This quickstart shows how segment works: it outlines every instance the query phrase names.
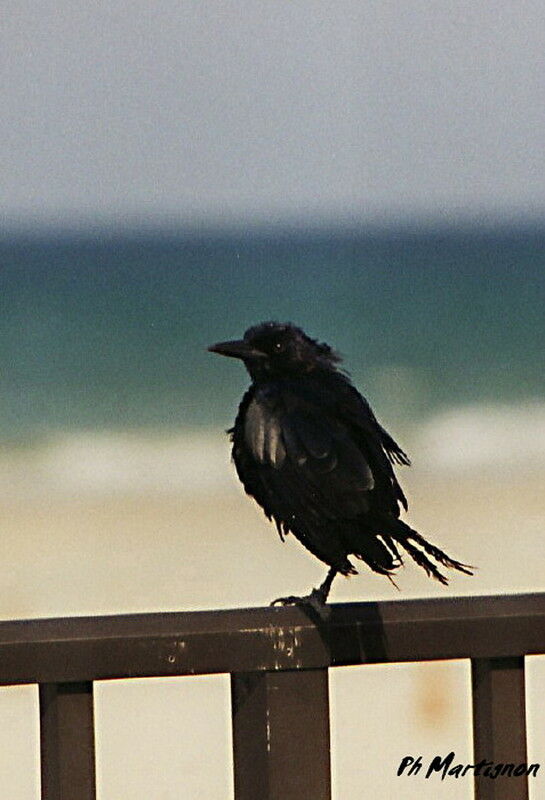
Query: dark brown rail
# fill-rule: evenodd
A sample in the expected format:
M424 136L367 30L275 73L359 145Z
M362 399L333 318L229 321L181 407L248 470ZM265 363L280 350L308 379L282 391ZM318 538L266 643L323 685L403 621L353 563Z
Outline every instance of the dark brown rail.
M495 658L472 660L473 732L475 764L487 760L497 764L513 763L515 767L527 761L524 657ZM528 800L528 780L526 775L516 779L514 784L512 777L501 775L494 779L479 776L476 780L476 800L511 800L515 795L517 800Z
M34 620L0 623L0 684L78 682L112 678L310 669L355 664L465 658L496 658L545 652L545 594L516 595L395 601L332 605L328 625L317 625L301 607L285 607Z
M472 658L475 760L522 764L527 761L524 689L524 655L545 653L545 594L516 595L333 605L327 622L314 619L302 608L294 607L36 620L0 623L0 684L38 683L40 687L42 800L95 800L92 682L102 679L220 673L231 673L235 785L236 800L326 800L330 799L328 668L341 665L465 658ZM477 800L527 800L527 778L511 779L475 779Z
M233 753L235 781L235 795L238 800L307 800L328 800L331 796L328 682L327 669L317 670L296 670L239 674L232 675Z
M93 683L70 683L68 684L41 684L39 688L40 715L41 765L42 800L95 800L94 716L93 711Z

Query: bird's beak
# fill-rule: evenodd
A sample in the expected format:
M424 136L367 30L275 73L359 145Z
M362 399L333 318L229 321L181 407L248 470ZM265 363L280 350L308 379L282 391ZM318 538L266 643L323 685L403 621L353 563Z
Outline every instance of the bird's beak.
M208 347L208 351L225 356L237 358L244 360L248 360L252 359L265 357L264 353L252 347L245 340L234 340L232 341L220 342Z

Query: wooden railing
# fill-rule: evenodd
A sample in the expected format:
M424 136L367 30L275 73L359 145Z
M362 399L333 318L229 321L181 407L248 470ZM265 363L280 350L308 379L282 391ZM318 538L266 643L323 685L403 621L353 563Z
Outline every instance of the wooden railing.
M43 800L95 800L93 681L115 678L231 673L235 790L236 800L328 800L331 796L328 682L328 668L359 664L469 658L472 662L474 759L518 764L527 762L524 677L524 655L545 653L545 594L509 595L333 605L326 622L299 607L269 608L0 622L0 684L39 683L41 747L41 791ZM527 778L475 779L477 800L528 800Z

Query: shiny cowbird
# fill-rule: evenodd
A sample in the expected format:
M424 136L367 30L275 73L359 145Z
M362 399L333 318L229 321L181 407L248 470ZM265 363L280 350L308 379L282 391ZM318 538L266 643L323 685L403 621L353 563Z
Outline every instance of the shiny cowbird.
M379 423L369 405L352 384L347 374L339 369L340 357L332 348L311 338L292 324L265 322L248 329L241 340L223 342L210 346L209 351L243 360L251 378L251 385L241 401L234 426L231 430L233 460L245 491L257 501L269 519L273 519L281 538L290 532L312 553L330 567L324 582L307 596L278 598L275 603L309 603L317 609L324 607L335 574L351 575L357 572L348 557L352 555L363 561L375 572L390 577L402 563L401 551L405 552L432 577L444 584L448 582L436 564L471 574L469 567L453 559L400 519L400 506L407 510L407 501L394 473L393 464L410 465L407 455Z

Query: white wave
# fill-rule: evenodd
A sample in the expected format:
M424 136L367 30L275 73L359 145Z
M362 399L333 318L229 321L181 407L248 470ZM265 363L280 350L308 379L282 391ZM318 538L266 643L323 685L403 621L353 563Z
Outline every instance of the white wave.
M9 497L54 495L71 496L197 492L227 488L233 481L233 469L229 462L229 445L226 434L220 430L200 433L194 432L169 436L138 434L86 432L74 434L60 434L45 443L35 447L21 450L5 448L0 455L0 493Z
M491 468L504 471L513 469L545 467L545 403L536 402L514 405L479 405L452 409L436 416L420 427L413 450L418 453L418 462L434 468L453 470L466 470L480 468Z
M222 430L203 430L166 435L149 435L144 433L96 432L61 433L38 446L20 449L5 446L0 452L0 494L3 498L60 497L202 493L227 490L238 483L230 460L230 443ZM407 445L416 466L423 469L458 471L491 468L502 471L545 468L545 403L530 403L510 406L474 406L450 409L407 431L407 437L399 436Z

